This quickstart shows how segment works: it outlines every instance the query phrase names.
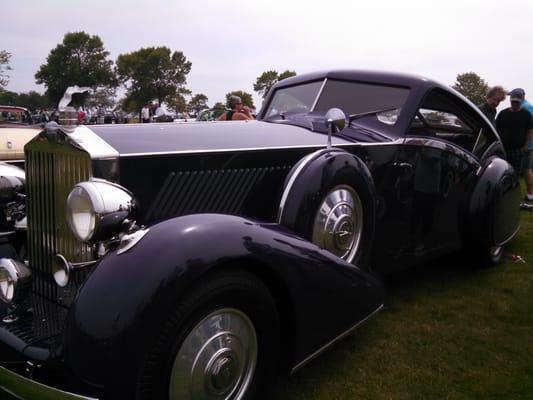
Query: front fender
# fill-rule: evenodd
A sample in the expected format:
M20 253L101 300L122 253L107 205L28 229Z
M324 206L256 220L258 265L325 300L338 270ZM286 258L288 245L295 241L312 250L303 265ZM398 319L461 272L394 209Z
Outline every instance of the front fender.
M295 336L292 357L294 362L300 361L315 350L368 315L383 302L381 285L357 268L291 233L277 224L263 224L239 217L216 214L197 214L172 219L153 226L138 244L121 255L114 251L105 256L85 282L69 312L69 319L65 342L65 354L68 365L84 381L95 386L106 386L111 378L113 382L130 382L142 360L147 346L178 302L210 271L234 265L244 266L252 272L261 270L260 277L266 274L278 281L285 291L287 304L279 304L290 313L291 330Z

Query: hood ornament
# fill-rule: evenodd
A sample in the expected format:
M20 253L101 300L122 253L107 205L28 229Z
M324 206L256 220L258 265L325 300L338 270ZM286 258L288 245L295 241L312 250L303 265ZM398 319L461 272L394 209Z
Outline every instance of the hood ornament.
M59 119L60 124L66 126L71 126L77 124L77 113L74 107L68 106L72 100L72 96L77 93L93 92L90 87L81 87L75 86L68 87L58 105Z

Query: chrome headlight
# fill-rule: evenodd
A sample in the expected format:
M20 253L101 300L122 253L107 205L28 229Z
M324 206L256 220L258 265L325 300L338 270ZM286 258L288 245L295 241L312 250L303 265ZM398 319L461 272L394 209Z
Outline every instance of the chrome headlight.
M31 273L28 267L23 263L11 259L1 258L0 261L0 299L6 303L10 303L19 298L24 291L24 288L29 287L28 283L30 283Z
M17 194L23 191L25 184L25 172L20 168L13 165L8 164L4 163L0 163L0 201L3 205L15 199Z
M126 229L125 222L133 217L135 210L135 201L131 193L121 186L104 180L92 179L92 180L76 184L67 199L67 220L70 228L78 240L85 242L93 242L108 239Z

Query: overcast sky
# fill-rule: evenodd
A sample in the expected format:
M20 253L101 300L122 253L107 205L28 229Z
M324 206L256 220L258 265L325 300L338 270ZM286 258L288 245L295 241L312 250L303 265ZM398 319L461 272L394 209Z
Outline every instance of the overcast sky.
M523 87L528 98L533 99L533 29L533 1L519 0L509 2L484 0L408 1L356 1L327 0L318 2L281 0L228 2L204 0L185 1L57 0L18 0L3 5L0 29L0 48L12 53L9 89L17 92L33 90L44 92L45 88L35 84L35 72L67 32L83 31L100 36L113 61L120 54L151 46L164 46L183 52L193 65L186 84L193 92L207 94L210 105L223 100L227 91L244 90L253 94L257 104L259 99L253 88L254 80L265 70L295 70L298 74L319 70L346 68L397 71L422 75L445 84L453 84L458 73L474 71L491 85L501 84L507 89Z

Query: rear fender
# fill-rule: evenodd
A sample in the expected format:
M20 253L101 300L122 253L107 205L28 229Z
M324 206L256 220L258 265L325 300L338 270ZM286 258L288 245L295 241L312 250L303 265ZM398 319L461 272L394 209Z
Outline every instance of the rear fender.
M520 218L520 189L519 182L508 162L496 156L489 159L479 174L479 178L473 190L469 205L469 233L470 239L481 244L491 246L501 245L510 240L518 230Z

